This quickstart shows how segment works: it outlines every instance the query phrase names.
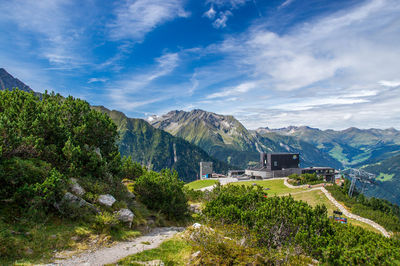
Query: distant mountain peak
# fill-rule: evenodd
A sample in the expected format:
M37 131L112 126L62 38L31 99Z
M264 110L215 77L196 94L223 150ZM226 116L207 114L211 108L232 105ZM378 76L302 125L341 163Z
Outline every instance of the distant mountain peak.
M28 92L33 92L33 90L28 86L22 82L18 79L14 77L10 74L3 68L0 68L0 90L11 90L15 88Z

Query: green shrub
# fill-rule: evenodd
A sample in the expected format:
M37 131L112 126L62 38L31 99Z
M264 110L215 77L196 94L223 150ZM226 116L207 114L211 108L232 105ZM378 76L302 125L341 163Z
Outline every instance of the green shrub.
M322 183L324 182L324 178L321 176L319 176L315 173L311 174L307 173L299 175L297 174L293 174L289 176L289 179L295 180L295 183L297 183L297 185L302 185L307 184L312 185Z
M132 180L139 178L142 174L143 175L146 170L137 162L134 162L131 157L131 156L128 157L124 156L122 160L122 178L124 178Z
M99 214L95 216L94 223L94 229L99 232L103 233L107 233L109 234L111 232L112 228L116 227L119 223L119 222L115 215L111 213L107 212L103 212L102 214Z
M186 186L184 186L184 192L186 196L189 201L201 201L205 199L205 192L200 190L196 190L189 188Z
M53 206L54 203L61 198L61 194L65 188L65 177L55 169L51 169L51 165L48 163L38 159L23 159L16 157L3 160L0 164L0 199L11 199L21 207L46 208Z
M137 179L134 186L134 190L138 195L139 200L145 204L149 209L161 212L166 215L168 219L179 220L183 218L187 215L188 207L186 195L183 190L184 182L179 180L177 172L165 169L159 173L152 171L146 173Z
M207 203L203 212L210 220L223 224L236 224L246 227L255 237L259 247L263 247L269 250L294 249L300 248L304 254L333 265L352 264L381 264L400 263L399 241L395 239L388 239L381 235L371 232L359 227L355 227L336 223L328 219L326 206L317 206L313 208L304 202L296 201L291 197L272 197L264 198L265 194L260 187L232 186L223 187L217 186L211 201Z
M347 193L350 185L350 181L346 180L344 184L341 186L334 185L326 188L331 193L333 197L339 201L344 203L347 207L351 208L352 212L363 217L368 218L376 222L390 231L396 232L400 232L400 207L386 200L374 198L368 198L354 190L353 197L350 198Z

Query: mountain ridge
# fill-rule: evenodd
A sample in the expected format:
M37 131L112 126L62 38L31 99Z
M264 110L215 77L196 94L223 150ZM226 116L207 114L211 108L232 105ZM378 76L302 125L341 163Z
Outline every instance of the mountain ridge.
M257 164L260 152L303 152L301 165L305 166L309 166L317 164L320 166L332 166L338 168L341 166L340 162L323 154L318 150L303 141L294 139L290 137L283 137L273 133L258 132L253 130L248 130L236 119L232 116L226 116L198 109L189 112L176 110L169 112L165 115L154 117L146 120L153 126L185 139L190 142L201 147L211 155L219 160L229 163L231 162L244 168L251 164ZM306 145L308 149L303 149ZM311 155L316 154L316 156Z
M3 68L0 68L0 90L11 90L15 88L28 92L34 92L31 88L18 79L13 76L9 73Z

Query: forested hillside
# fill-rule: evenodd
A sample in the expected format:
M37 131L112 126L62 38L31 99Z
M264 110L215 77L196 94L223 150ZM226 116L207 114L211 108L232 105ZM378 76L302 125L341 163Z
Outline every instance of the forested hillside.
M387 199L396 204L400 205L400 155L397 155L381 161L377 163L366 165L363 169L369 172L373 173L377 176L377 180L376 184L369 185L365 193L369 196L374 196L379 198L383 198Z
M284 136L289 136L309 143L315 146L321 151L331 156L342 163L344 167L359 167L368 164L375 163L390 157L400 152L400 131L392 128L383 130L381 129L367 129L349 128L345 130L322 130L305 126L300 127L291 127L276 129L260 128L256 132L266 132L275 133Z
M197 146L190 143L178 137L173 136L167 132L153 127L144 120L140 119L128 118L122 113L115 110L111 111L101 106L91 108L107 114L116 123L120 137L118 141L119 149L122 156L130 156L136 161L151 169L158 171L164 168L171 168L177 170L181 178L186 181L194 181L199 174L199 161L212 161L214 171L221 173L226 173L229 168L228 164L219 161L211 157L203 150Z

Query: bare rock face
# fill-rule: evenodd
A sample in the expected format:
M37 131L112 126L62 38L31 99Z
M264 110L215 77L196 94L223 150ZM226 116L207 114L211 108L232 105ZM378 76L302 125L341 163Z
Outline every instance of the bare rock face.
M70 188L73 193L78 196L83 196L86 192L78 183L76 179L75 178L71 178L71 186Z
M24 91L28 92L32 92L33 90L28 86L16 78L15 78L4 69L2 68L0 68L0 90L12 90L13 88L17 88Z
M132 211L128 209L124 208L126 209L122 209L117 212L117 216L118 220L122 221L123 222L127 222L131 223L133 221L134 215Z
M110 207L116 202L116 200L112 195L108 194L104 195L100 195L98 199L98 202L103 205Z

